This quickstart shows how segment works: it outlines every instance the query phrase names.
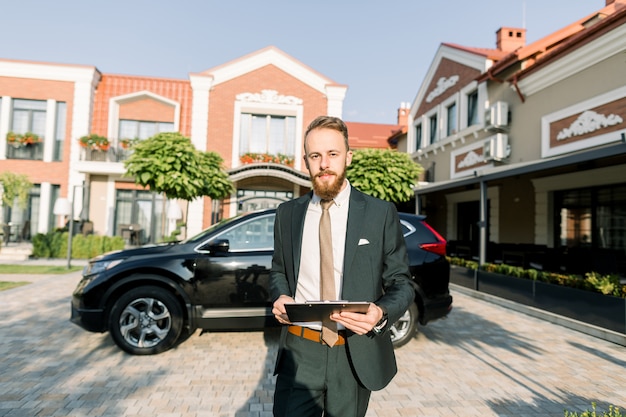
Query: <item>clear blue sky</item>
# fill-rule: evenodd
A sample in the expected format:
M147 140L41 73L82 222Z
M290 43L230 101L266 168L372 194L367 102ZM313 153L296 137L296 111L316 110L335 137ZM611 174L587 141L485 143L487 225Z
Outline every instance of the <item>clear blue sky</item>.
M526 27L528 44L605 6L605 0L258 0L105 0L0 0L3 39L0 43L0 57L4 58L73 64L95 65L102 73L141 75L186 79L189 73L203 71L268 46L273 45L336 82L349 86L342 116L348 121L394 124L400 103L413 101L439 45L444 41L468 46L495 48L495 31L501 26Z

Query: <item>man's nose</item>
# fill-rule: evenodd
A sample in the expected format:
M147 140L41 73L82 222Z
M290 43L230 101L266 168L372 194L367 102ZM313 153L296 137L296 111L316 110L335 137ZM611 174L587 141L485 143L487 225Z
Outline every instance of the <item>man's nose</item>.
M330 159L328 156L324 155L323 154L320 158L320 167L322 170L328 168L330 165Z

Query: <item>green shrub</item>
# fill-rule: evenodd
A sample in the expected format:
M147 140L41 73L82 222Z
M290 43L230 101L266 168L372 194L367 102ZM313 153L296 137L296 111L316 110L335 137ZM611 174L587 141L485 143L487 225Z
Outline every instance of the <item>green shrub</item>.
M524 278L530 279L533 280L538 280L539 276L539 271L535 269L529 269L524 271Z
M123 238L119 236L110 237L110 236L89 235L85 236L81 234L73 236L72 242L72 258L77 259L88 259L107 252L123 249L125 245ZM33 256L40 258L63 258L67 256L68 232L53 231L46 234L38 234L33 237Z
M477 270L478 268L478 263L474 261L461 258L452 258L448 257L447 259L449 260L450 264L465 267L472 270Z
M39 233L32 237L33 249L33 256L40 258L56 258L63 257L63 254L67 254L67 234L59 231L55 231L45 234Z
M615 275L602 276L595 272L590 272L585 275L587 282L594 288L598 291L606 295L620 296L623 292L619 277Z
M587 410L579 414L576 412L572 412L565 410L563 415L566 417L625 417L620 411L619 407L614 406L610 404L608 412L604 411L600 414L596 412L596 404L594 401L592 404L592 410Z
M626 285L620 283L618 275L609 275L603 276L595 272L589 272L583 277L579 275L568 275L555 272L541 271L502 264L487 263L479 266L477 262L455 257L448 257L449 262L453 265L460 266L475 270L479 269L484 271L522 278L536 280L553 284L591 291L599 292L603 294L626 298Z

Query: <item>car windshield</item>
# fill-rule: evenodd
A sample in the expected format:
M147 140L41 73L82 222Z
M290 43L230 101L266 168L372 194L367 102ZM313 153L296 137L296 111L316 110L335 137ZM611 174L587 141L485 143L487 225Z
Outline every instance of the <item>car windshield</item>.
M223 219L216 223L199 233L182 241L181 243L185 243L197 241L202 240L208 235L221 226L226 223L234 220L243 216L245 214L241 214L227 219Z

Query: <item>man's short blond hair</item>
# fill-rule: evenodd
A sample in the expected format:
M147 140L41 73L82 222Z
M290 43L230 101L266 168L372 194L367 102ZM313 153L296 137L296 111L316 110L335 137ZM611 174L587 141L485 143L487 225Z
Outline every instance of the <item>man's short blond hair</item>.
M349 151L348 129L344 122L340 118L329 116L319 116L310 123L306 130L304 137L305 141L304 142L306 149L306 139L308 135L312 130L325 128L334 130L340 132L344 138L345 145L346 147L346 151Z

